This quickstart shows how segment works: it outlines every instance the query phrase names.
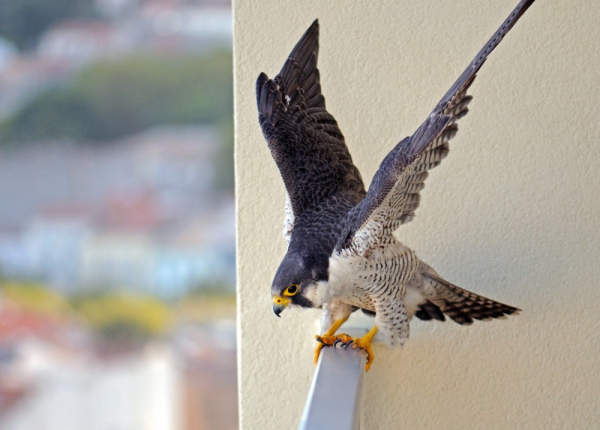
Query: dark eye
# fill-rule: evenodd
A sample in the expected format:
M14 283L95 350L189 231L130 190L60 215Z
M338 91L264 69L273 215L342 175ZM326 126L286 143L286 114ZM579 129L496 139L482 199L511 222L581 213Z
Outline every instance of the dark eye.
M293 285L288 286L285 292L286 294L287 295L291 296L296 294L298 289L298 285L295 284L291 284Z

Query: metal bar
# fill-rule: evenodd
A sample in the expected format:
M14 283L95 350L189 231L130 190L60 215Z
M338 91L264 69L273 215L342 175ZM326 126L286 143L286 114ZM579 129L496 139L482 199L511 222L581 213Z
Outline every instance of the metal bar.
M330 347L324 347L321 352L300 425L298 430L358 430L360 426L360 404L363 378L365 373L365 355L363 351L351 348L345 349Z

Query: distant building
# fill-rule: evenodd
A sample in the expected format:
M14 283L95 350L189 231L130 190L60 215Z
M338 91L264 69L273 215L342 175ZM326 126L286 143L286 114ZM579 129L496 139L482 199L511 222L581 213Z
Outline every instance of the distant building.
M4 38L0 37L0 70L3 70L5 68L13 61L17 58L18 52L16 47L13 43L8 40Z
M154 275L156 284L157 294L164 298L175 298L180 297L200 286L205 286L211 283L221 281L218 278L219 267L223 264L222 260L204 247L189 248L163 247L157 252L156 259L156 263Z
M50 86L61 83L71 77L74 70L74 65L64 59L48 58L41 58L34 56L28 56L20 55L3 64L0 68L0 118L5 117L19 110L31 99Z
M67 60L80 65L84 65L94 61L121 56L125 53L131 52L137 46L136 33L125 26L118 26L108 21L64 21L45 32L40 39L36 52L40 58L47 58Z
M104 15L114 20L120 20L124 17L128 17L136 11L138 7L139 1L137 0L94 0L96 10L97 10Z
M183 430L212 429L234 430L238 428L237 400L236 351L235 322L231 320L221 320L209 324L185 325L179 328L174 336L174 344L182 358L184 392L183 404L185 415Z
M152 215L152 205L147 203L147 211L134 211L130 216L120 211L121 218L116 218L117 211L112 211L112 218L87 242L83 252L82 283L90 288L112 289L123 288L166 298L175 298L202 287L221 286L225 284L234 285L235 275L234 242L234 223L233 200L227 200L219 203L213 208L214 212L202 213L180 219L175 222L171 219L163 222L159 217ZM140 208L142 204L131 201L131 208Z
M156 251L153 239L145 234L125 231L123 232L99 232L87 242L85 247L82 251L82 257L81 276L77 283L79 289L102 291L118 289L124 289L140 293L155 294L154 268Z
M196 51L200 52L221 47L230 47L232 43L232 15L230 2L216 1L211 2L205 1L200 2L194 1L184 2L164 0L153 0L143 3L140 12L140 18L147 31L147 45L157 50L174 49L181 51Z
M84 208L72 206L56 206L46 208L39 212L24 233L24 238L29 259L29 269L30 277L45 281L55 286L65 292L74 292L74 286L81 280L82 256L85 245L89 241L93 234L91 214Z
M0 230L25 228L41 207L50 206L57 203L82 206L94 212L101 211L110 195L122 192L158 192L163 211L169 206L177 206L189 213L189 206L198 207L207 206L215 194L214 186L215 160L221 148L220 135L211 127L201 126L173 127L159 127L131 136L111 145L80 145L50 142L4 149L0 158L0 202L7 202L0 205ZM182 211L178 217L187 215Z
M215 161L218 157L221 139L217 130L209 127L195 126L180 126L178 127L156 127L133 136L127 140L127 144L132 146L134 152L135 174L141 186L156 191L160 196L165 207L171 204L182 203L182 199L190 203L201 201L201 196L206 196L213 193L216 170ZM180 210L190 210L192 207L181 207Z
M235 243L235 212L233 196L221 199L210 211L199 216L182 225L180 229L172 233L164 246L173 253L186 253L194 255L198 261L195 265L195 278L187 278L188 288L193 287L200 288L204 286L209 286L216 281L222 285L235 285L235 246L231 246ZM169 284L167 276L160 276L164 281L161 285L161 290L166 290Z
M0 428L6 430L7 421L14 411L23 409L23 403L40 388L37 384L40 374L44 374L50 364L55 360L60 360L64 366L69 366L75 357L83 355L88 340L84 331L70 319L57 317L51 317L38 313L21 309L0 295Z
M112 289L124 289L173 298L203 286L232 284L235 277L234 248L234 219L233 196L216 194L214 184L217 168L215 164L220 148L219 135L213 128L188 126L184 127L159 127L129 137L118 145L98 147L49 145L7 152L0 160L0 201L10 201L11 205L0 205L0 270L13 277L42 280L64 293Z
M111 59L134 53L203 53L217 48L232 49L232 19L231 2L227 0L150 0L141 2L136 0L95 0L96 8L108 19L100 20L77 20L63 21L48 29L40 38L36 49L32 54L20 55L12 44L0 37L0 119L17 111L40 92L71 78L84 67L96 61Z
M34 429L39 430L73 429L100 430L180 430L183 424L183 409L180 405L183 392L182 380L176 358L166 346L152 345L137 354L107 362L93 356L90 349L77 351L31 332L12 343L11 355L0 368L0 407L0 427L4 430Z
M0 231L0 277L19 278L29 269L29 254L23 237L20 230L12 229L4 229Z
M67 60L80 66L99 60L118 57L134 51L159 52L201 52L216 48L230 48L232 44L232 15L230 2L188 2L157 0L146 1L141 3L123 0L98 0L96 6L112 19L92 21L76 20L61 22L44 33L37 46L36 55L42 58L47 58Z

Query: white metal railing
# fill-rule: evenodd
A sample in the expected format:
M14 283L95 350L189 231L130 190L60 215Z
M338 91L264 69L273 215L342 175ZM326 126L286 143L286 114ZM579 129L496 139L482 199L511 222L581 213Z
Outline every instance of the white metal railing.
M360 406L363 380L365 373L366 355L364 351L350 347L346 349L339 347L324 347L321 351L299 428L299 430L358 430L360 426ZM343 330L349 334L355 336L363 336L367 330Z

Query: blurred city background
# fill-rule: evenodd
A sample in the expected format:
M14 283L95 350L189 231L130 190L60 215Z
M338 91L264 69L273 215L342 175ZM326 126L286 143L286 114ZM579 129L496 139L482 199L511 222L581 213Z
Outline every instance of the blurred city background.
M188 430L237 428L233 166L231 7L229 0L1 0L0 5L0 430Z

